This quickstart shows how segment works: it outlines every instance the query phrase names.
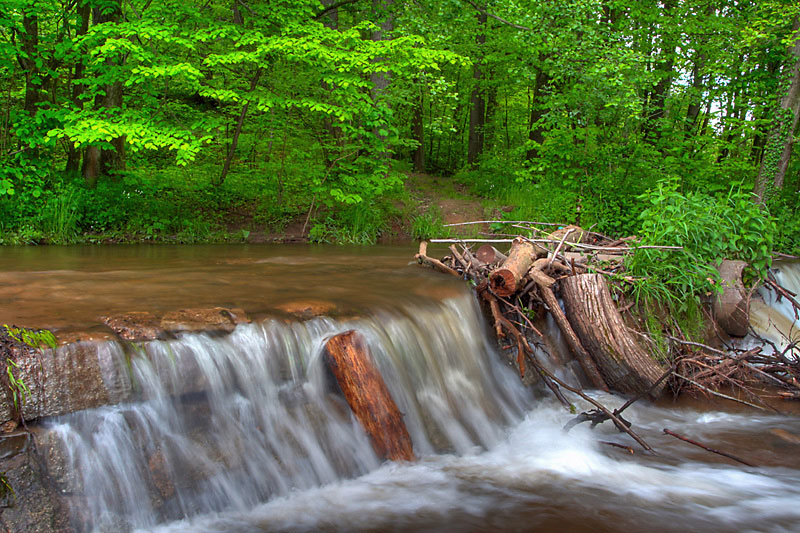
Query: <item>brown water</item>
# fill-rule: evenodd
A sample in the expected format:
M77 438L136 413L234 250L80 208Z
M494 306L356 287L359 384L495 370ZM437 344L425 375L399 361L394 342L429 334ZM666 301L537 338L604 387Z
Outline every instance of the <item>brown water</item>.
M168 312L186 308L223 307L244 309L252 319L278 314L282 305L295 303L313 302L336 306L332 314L352 315L373 309L398 307L411 302L454 295L458 282L441 277L427 270L407 265L413 258L414 246L376 247L371 248L291 245L218 245L182 246L132 245L128 246L26 247L0 247L0 323L58 330L91 328L99 323L101 316L135 311Z
M0 298L15 302L0 311L0 321L68 329L92 326L103 313L147 310L161 311L208 306L242 307L253 316L270 316L281 303L319 298L335 304L340 316L290 323L281 319L240 326L227 338L193 334L143 345L150 358L133 358L129 371L143 392L142 401L81 412L45 424L63 443L73 476L69 487L86 527L105 531L134 530L187 532L320 531L798 531L800 507L800 417L750 411L701 400L686 400L676 404L636 402L625 415L659 455L644 455L631 440L606 423L593 430L582 424L566 434L561 429L573 416L543 391L527 389L493 348L473 296L462 283L407 263L415 251L407 247L359 249L282 246L206 246L198 247L151 247L0 249ZM379 463L357 423L333 396L321 370L319 352L323 339L347 328L360 330L405 417L419 461L415 464ZM190 360L207 386L207 394L172 399L168 381L186 378L169 372ZM756 467L744 466L663 435L664 427L752 462ZM610 408L623 404L624 398L595 393ZM600 441L611 441L634 447L634 456ZM124 366L122 345L111 344ZM589 406L573 398L581 411Z

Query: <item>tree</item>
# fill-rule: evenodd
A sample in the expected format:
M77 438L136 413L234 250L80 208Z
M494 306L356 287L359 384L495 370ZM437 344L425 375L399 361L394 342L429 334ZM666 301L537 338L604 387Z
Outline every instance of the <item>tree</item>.
M759 200L763 202L783 188L785 178L795 140L795 136L800 120L800 18L795 17L789 39L790 60L785 75L785 91L781 97L774 124L767 143L766 152L761 164L756 181L755 192Z

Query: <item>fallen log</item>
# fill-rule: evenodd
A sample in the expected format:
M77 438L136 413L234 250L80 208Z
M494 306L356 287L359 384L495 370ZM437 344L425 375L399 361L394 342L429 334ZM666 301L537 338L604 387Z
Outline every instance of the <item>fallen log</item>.
M489 279L490 287L495 294L505 297L513 295L519 289L520 285L536 258L547 254L546 250L540 246L523 239L519 238L514 240L507 259L497 268L492 272Z
M329 338L325 346L324 359L337 382L348 404L370 438L373 448L378 456L386 459L411 461L415 460L412 443L400 412L378 370L372 362L363 337L353 330Z
M612 298L605 278L598 274L584 274L566 278L560 282L561 294L564 304L567 318L582 344L597 363L606 383L612 388L624 393L648 393L653 398L659 397L665 385L654 386L665 371L642 348L628 330Z

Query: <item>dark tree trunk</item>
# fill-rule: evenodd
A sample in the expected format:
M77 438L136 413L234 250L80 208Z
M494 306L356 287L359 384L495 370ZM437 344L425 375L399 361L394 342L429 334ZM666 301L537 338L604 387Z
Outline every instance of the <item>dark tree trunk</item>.
M413 164L415 172L425 172L425 158L424 129L423 125L424 115L424 101L423 96L424 94L421 90L413 109L412 124L412 133L413 137L418 143L413 155Z
M528 128L528 139L534 143L526 152L526 159L529 163L539 157L539 148L544 142L544 127L540 122L544 115L545 109L543 102L543 94L545 90L550 83L550 79L549 75L539 69L536 76L534 91L532 96L531 113Z
M235 153L248 109L250 100L247 100L242 107L228 152L219 178L216 184L218 186L223 184L230 169ZM263 68L259 67L251 81L249 92L254 91L257 85Z
M473 67L473 75L474 85L470 99L470 107L467 164L474 168L483 151L485 138L484 133L486 110L483 83L483 72L481 62L481 47L485 44L486 38L484 31L487 20L487 12L480 12L477 16L479 27L476 37L476 43L479 49L478 58Z
M24 55L19 57L19 61L24 71L25 77L25 95L24 108L25 112L31 116L36 115L37 105L41 98L40 92L41 82L38 78L39 71L36 60L38 53L38 15L25 10L22 18L23 32L20 37L22 48Z
M112 150L96 148L86 150L82 167L82 172L87 185L94 188L100 175L105 175L114 170L124 169L124 148L125 142L124 135L111 140ZM123 89L121 79L104 86L104 94L95 97L95 107L109 109L122 107ZM122 14L120 0L116 1L102 8L94 7L92 11L92 18L95 25L102 24L107 22L114 23L120 21Z
M76 37L80 37L88 33L89 21L91 14L91 7L88 1L81 4L80 2L77 13L80 19L80 25L76 33ZM80 153L73 143L69 141L68 146L67 160L65 170L74 173L78 172L80 167ZM84 85L80 83L74 83L72 87L71 97L73 104L79 109L83 109L83 103L81 96L84 90ZM79 59L75 65L73 79L77 80L83 78L85 71L85 64Z
M704 54L698 52L695 57L692 67L691 100L687 108L686 123L686 131L691 132L696 131L697 122L702 106L702 71L705 62L705 58Z
M666 102L673 80L673 72L677 46L677 38L672 25L671 15L675 7L675 0L665 0L663 11L663 26L668 33L664 36L661 43L662 53L662 59L656 68L661 77L650 95L649 112L645 128L645 135L653 141L657 141L661 135L659 124L666 114Z

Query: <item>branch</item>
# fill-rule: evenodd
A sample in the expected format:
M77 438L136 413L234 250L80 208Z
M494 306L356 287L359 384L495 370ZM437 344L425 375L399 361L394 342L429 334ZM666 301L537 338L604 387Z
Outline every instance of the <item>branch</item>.
M360 0L340 0L340 1L330 5L326 7L321 11L315 15L312 19L317 20L324 16L330 12L335 10L340 7L358 2Z
M471 0L464 0L469 4L478 11L504 24L512 27L519 30L532 32L536 31L531 28L514 23L506 20L490 12L484 8L478 5Z

